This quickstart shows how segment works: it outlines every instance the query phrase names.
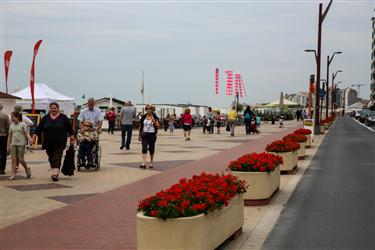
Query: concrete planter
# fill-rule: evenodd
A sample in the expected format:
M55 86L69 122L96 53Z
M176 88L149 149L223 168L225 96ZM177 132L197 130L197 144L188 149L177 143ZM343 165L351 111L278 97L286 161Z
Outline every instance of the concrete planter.
M306 142L305 148L310 148L312 143L311 134L309 135L305 135L308 139Z
M196 216L163 220L157 218L145 216L141 213L137 213L137 249L214 249L231 236L241 231L244 221L243 195L236 195L230 202L228 206L222 208L211 212L206 215L202 214Z
M330 125L331 124L325 123L324 125L324 129L327 130L329 129Z
M290 171L296 168L298 163L298 150L290 152L282 152L278 153L274 152L269 152L281 156L283 159L283 163L280 168L280 171Z
M299 160L303 160L305 157L305 150L306 142L302 142L298 143L300 144L300 149L298 151L298 158Z
M323 134L325 133L325 129L324 125L320 125L320 133Z
M252 205L250 201L259 200L264 200L268 199L278 190L280 183L280 166L277 166L274 171L270 172L271 173L265 172L249 172L231 171L232 175L239 177L239 179L244 180L249 187L247 191L243 196L246 205ZM269 204L266 200L263 205Z

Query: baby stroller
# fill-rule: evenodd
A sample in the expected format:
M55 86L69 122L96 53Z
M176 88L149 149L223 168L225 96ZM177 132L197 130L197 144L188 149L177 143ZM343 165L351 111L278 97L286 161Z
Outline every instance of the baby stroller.
M256 124L255 123L251 123L250 126L250 133L255 134L255 133L258 134L260 133L259 129L258 129Z
M94 168L96 172L100 169L101 155L101 148L99 144L99 141L93 141L95 142L87 143L80 143L79 146L77 161L77 171L80 171L80 168L83 167L86 169L89 169Z

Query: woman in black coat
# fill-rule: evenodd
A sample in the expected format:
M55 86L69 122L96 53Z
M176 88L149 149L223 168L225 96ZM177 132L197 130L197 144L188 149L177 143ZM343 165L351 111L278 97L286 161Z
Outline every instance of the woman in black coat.
M153 106L148 104L145 108L146 114L141 117L140 122L139 139L142 143L142 163L139 167L145 169L146 165L147 151L149 151L150 155L150 163L149 167L153 169L153 161L155 149L156 136L158 128L160 127L160 123L159 119L153 111L154 111L154 107Z
M33 137L33 141L37 135L42 137L42 149L46 149L46 154L47 152L49 162L52 169L52 174L51 179L54 181L58 181L59 174L61 165L62 155L67 143L68 136L70 136L70 144L74 143L74 135L72 127L67 116L59 112L59 106L57 102L52 102L49 106L49 114L45 115L37 127L36 132Z

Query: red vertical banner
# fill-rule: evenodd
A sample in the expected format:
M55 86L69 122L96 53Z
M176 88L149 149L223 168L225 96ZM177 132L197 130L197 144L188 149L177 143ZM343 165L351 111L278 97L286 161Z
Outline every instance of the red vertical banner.
M228 96L232 96L233 94L233 71L231 70L226 70L225 73L227 74L226 87L226 95Z
M215 94L218 95L219 93L219 68L216 68L215 71Z
M6 90L6 94L8 94L8 74L10 62L11 57L13 52L8 50L4 54L4 60L5 78Z
M237 96L239 94L240 84L240 78L241 78L240 74L235 74L235 95Z
M35 106L34 89L34 74L35 66L34 68L35 62L35 58L38 52L39 47L42 42L42 40L40 40L35 44L34 49L34 51L32 64L30 78L30 87L32 102L32 112L34 115L35 111Z

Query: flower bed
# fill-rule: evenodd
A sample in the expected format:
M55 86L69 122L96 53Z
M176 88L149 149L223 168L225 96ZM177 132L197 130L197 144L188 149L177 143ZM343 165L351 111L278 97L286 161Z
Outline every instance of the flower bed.
M245 183L239 180L235 177L231 175L215 175L203 173L198 176L193 176L193 178L188 180L185 178L181 179L178 184L176 184L166 190L156 193L157 194L140 201L138 208L138 211L142 211L144 215L162 219L194 216L200 214L205 214L216 209L219 209L223 206L228 205L230 199L234 197L237 194L245 193Z
M255 153L245 155L229 163L228 167L232 174L245 181L249 185L249 190L243 196L245 205L264 205L268 204L272 195L278 190L280 183L280 168L279 166L283 161L281 157L277 155L263 152L259 154Z
M308 139L305 135L301 134L300 134L292 133L294 134L289 134L284 137L284 139L291 139L291 140L300 144L300 148L298 150L298 159L303 160L305 157L305 148L306 142Z
M305 148L310 148L311 146L312 141L311 137L312 131L310 129L306 129L302 128L300 129L299 129L293 132L294 133L298 134L302 134L306 136L308 138L306 142Z
M289 139L283 139L285 140L280 140L274 141L266 146L266 151L269 152L281 153L284 152L290 152L298 150L300 147L301 146L297 143Z
M229 163L228 167L231 171L248 172L266 172L270 173L271 172L280 164L282 164L282 158L276 155L264 152L258 154L256 153L248 154L241 157L236 160Z
M243 206L242 195L245 191L245 183L232 175L215 175L202 173L201 175L195 176L191 179L181 179L178 183L163 191L159 192L152 196L140 201L138 208L137 221L137 249L214 249L242 227L244 218L243 213Z
M272 142L271 144L267 145L266 150L267 151L278 155L282 157L283 158L283 162L280 168L281 171L290 171L296 168L297 167L298 159L298 150L300 147L299 143L293 141L288 138L281 140Z

